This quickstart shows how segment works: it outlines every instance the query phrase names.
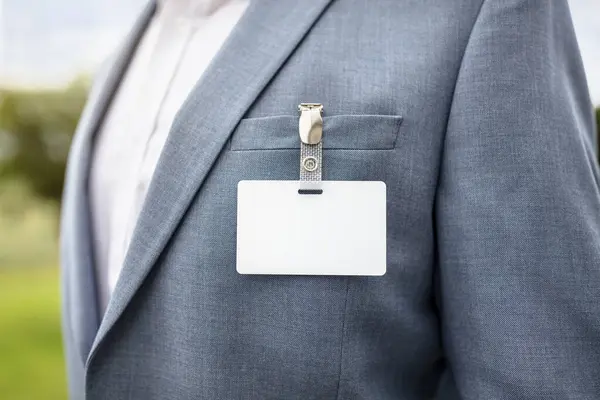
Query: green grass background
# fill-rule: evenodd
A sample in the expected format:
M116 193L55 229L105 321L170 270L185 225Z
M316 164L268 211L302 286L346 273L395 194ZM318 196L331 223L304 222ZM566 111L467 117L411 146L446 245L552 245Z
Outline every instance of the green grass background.
M3 182L0 187L0 399L5 400L67 399L59 315L59 301L57 247L57 214L56 205L41 202L33 198L25 188L17 184L8 184Z

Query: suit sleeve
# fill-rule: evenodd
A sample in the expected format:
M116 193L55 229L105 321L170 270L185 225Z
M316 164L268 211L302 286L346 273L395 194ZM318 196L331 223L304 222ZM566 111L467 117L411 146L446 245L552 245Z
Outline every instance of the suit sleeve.
M449 366L462 399L600 399L600 198L595 154L594 123L586 82L567 4L564 0L541 1L485 0L473 28L458 75L443 150L435 210L439 289L443 339Z

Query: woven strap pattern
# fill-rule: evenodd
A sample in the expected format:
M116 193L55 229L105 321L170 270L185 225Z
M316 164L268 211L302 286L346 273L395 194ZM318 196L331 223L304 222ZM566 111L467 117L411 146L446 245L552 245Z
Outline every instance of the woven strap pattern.
M322 142L313 145L301 143L300 166L300 181L321 181L322 177Z

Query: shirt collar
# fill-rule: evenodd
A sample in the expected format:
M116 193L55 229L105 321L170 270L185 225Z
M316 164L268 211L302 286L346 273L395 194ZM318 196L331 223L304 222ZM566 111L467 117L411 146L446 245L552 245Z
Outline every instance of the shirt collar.
M157 0L159 7L163 7L168 4L168 6L174 6L178 8L185 9L192 15L209 15L213 13L220 8L227 4L231 0Z

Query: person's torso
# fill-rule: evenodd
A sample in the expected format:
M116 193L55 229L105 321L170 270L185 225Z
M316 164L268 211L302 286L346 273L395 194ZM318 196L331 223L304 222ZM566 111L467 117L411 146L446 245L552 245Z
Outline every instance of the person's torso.
M372 2L360 0L335 0L321 13L299 3L271 4L247 17L176 114L139 218L125 265L87 366L88 399L119 398L126 394L136 398L371 399L419 399L431 397L444 371L438 312L432 296L435 290L433 206L444 134L460 62L479 4L468 0L459 6L452 2ZM325 106L323 179L385 181L388 199L388 267L384 277L268 276L242 276L236 273L236 185L241 180L293 180L298 178L297 105L303 102L319 102ZM148 107L150 118L161 113ZM304 16L303 7L310 10L311 20Z

